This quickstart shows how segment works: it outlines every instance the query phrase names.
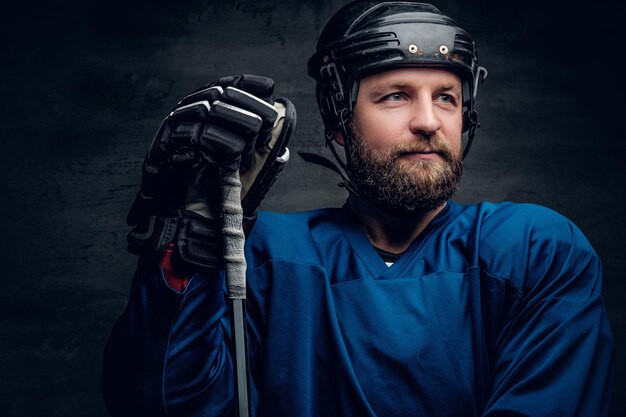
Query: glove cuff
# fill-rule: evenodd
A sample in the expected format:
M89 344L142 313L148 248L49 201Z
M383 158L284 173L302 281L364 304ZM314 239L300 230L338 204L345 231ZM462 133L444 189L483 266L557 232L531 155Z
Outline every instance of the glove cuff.
M200 269L209 270L222 269L223 265L222 257L223 245L221 234L221 219L209 219L187 210L181 210L180 215L176 217L151 216L130 231L127 237L129 252L141 256L162 256L171 243L177 248L177 254L184 262Z
M185 215L181 218L176 245L178 253L182 260L194 266L205 269L223 269L223 240L221 230L221 219L209 219L201 216L193 212L185 211Z

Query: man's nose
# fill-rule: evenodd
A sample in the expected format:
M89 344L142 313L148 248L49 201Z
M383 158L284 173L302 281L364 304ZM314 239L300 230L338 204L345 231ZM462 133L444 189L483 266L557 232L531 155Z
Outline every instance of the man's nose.
M413 133L423 135L429 137L441 128L441 122L435 112L434 105L430 97L420 96L413 102L412 116L409 123L409 128Z

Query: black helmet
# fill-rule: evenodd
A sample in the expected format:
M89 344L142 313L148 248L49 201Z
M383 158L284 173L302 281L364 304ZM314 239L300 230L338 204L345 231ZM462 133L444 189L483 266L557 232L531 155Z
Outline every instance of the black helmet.
M450 18L441 13L437 8L429 4L410 1L354 1L341 8L327 23L320 35L315 53L308 62L308 74L317 82L317 99L325 127L327 143L331 141L333 132L342 128L347 138L346 123L350 118L358 91L359 80L366 75L392 68L405 66L440 67L451 70L460 76L463 86L464 130L467 135L464 157L469 150L474 132L478 124L474 103L478 82L486 77L488 71L478 66L475 45L469 33L462 29Z

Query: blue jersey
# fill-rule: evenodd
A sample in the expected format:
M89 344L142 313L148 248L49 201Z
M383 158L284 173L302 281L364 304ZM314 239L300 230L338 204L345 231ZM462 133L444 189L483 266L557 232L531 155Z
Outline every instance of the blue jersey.
M253 416L451 416L607 416L612 339L601 296L601 264L580 230L564 217L540 206L506 203L463 206L450 201L392 266L386 266L348 207L286 214L261 212L246 243L248 335ZM139 264L128 305L113 329L105 354L102 391L114 416L219 416L233 413L233 367L229 349L230 325L222 274L196 274L182 293L168 288L159 267L148 261Z

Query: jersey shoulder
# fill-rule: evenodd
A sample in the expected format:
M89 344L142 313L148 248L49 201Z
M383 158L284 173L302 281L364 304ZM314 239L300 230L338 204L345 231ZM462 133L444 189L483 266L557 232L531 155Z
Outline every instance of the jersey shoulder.
M522 238L543 239L569 239L573 231L578 229L570 220L561 214L549 208L537 204L504 202L498 203L485 202L477 205L477 213L484 236L496 241L501 239L505 242L513 240L517 241Z
M568 218L549 208L535 204L506 202L500 203L485 202L468 208L476 216L474 230L477 235L481 268L498 277L505 277L523 291L533 288L540 282L548 280L550 276L575 275L577 269L584 268L591 263L598 264L596 253L580 229Z
M283 213L264 211L258 212L256 222L246 242L249 261L257 265L271 259L279 259L292 262L320 264L319 252L327 243L337 239L341 234L339 219L341 208L324 208L306 211Z

